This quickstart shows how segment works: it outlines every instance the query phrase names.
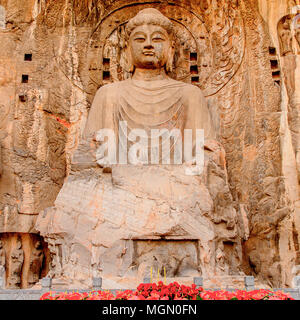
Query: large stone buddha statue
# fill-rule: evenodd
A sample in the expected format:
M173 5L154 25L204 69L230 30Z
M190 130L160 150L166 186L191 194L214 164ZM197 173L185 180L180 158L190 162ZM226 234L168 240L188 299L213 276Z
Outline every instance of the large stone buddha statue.
M238 268L241 250L238 235L237 218L228 185L224 150L216 140L208 108L202 93L198 87L171 79L167 74L172 69L174 53L174 32L172 22L155 9L144 9L128 22L126 29L128 61L132 75L130 79L106 85L98 90L91 108L84 132L84 136L73 158L72 170L59 194L54 206L38 217L37 228L49 243L51 253L59 268L50 271L52 275L86 281L96 274L118 282L115 287L125 286L133 287L146 276L150 276L150 269L165 271L167 277L192 277L201 274L205 276L234 272ZM193 158L178 165L167 165L163 163L155 165L114 164L108 168L100 165L96 154L99 146L98 131L104 129L112 129L119 137L120 122L126 122L129 129L142 129L147 135L151 130L164 129L192 130L194 136L197 129L204 129L206 150L203 170L197 174L187 174L187 168L193 166ZM67 263L72 260L71 256L77 256L76 263Z
M120 121L126 121L129 130L136 129L143 129L151 138L151 130L171 129L179 129L184 136L184 129L192 130L195 138L197 128L204 130L206 140L215 138L214 132L209 112L201 90L193 85L171 79L167 74L172 70L175 49L174 28L171 21L155 9L146 9L139 12L128 24L126 30L126 37L128 62L132 77L127 80L106 85L99 89L95 97L85 129L85 137L96 133L100 129L113 129L117 138Z

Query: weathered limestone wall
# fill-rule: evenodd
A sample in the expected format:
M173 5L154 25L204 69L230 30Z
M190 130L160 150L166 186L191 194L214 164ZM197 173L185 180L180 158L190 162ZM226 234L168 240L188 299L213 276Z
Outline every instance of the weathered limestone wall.
M283 175L285 179L285 183L290 198L294 205L293 232L294 240L297 253L296 262L296 266L300 264L299 248L300 244L299 232L300 224L300 164L299 159L300 123L300 77L300 55L299 38L297 38L297 30L294 26L296 15L300 13L300 1L296 0L284 1L283 0L274 2L261 0L259 3L259 10L268 27L278 58L282 73L281 106L282 115L281 118L281 147ZM295 267L292 275L296 275L297 271L300 267ZM287 29L283 29L283 22L285 27Z
M36 233L34 227L37 216L42 210L52 205L62 185L66 172L66 151L68 143L72 145L73 141L68 142L69 133L73 130L70 121L78 121L73 119L72 108L80 108L81 97L75 93L63 72L58 72L57 62L54 57L52 44L57 39L45 39L43 33L37 30L37 20L41 10L42 2L38 1L1 1L0 5L5 8L6 24L4 29L0 29L1 45L0 54L1 136L1 143L2 173L0 183L0 232L12 237L14 233L32 234ZM65 51L64 44L65 38L61 37L61 50ZM65 97L65 102L58 102L61 96ZM26 286L26 279L22 281L22 286Z
M289 89L289 83L300 84L296 80L299 56L282 57L278 33L278 24L282 17L290 13L298 1L278 0L258 0L222 1L185 1L177 0L174 12L179 16L173 18L193 26L192 33L202 41L202 49L197 54L205 58L197 60L199 72L194 76L194 82L207 83L207 87L203 87L219 137L225 148L230 188L243 231L240 235L244 250L242 272L253 274L266 283L275 286L289 286L293 275L291 269L300 262L296 260L296 254L299 250L299 195L295 149L289 118L290 110L299 93L299 88ZM38 214L53 204L70 169L70 158L77 145L86 120L88 109L99 86L125 76L119 70L116 58L119 44L115 44L116 27L141 8L136 5L126 7L127 4L141 4L145 1L34 1L0 0L0 4L6 11L5 28L0 27L0 137L2 164L2 174L0 180L0 233L36 233L35 224ZM221 9L230 3L234 14L238 12L237 17L228 20ZM203 23L196 24L184 8L189 8L201 17ZM191 81L190 64L188 60L187 70L176 72ZM226 60L228 44L234 43L232 60ZM227 27L232 22L236 27L233 35L226 33ZM192 40L187 45L187 54L195 53ZM215 47L206 52L206 42L211 40ZM206 68L220 77L206 79L205 75L210 74ZM25 54L32 54L31 60L24 61ZM278 60L278 67L272 67L271 62ZM221 70L222 63L231 71ZM56 250L54 245L52 253L56 261ZM217 37L219 31L223 38L223 42ZM85 246L87 251L91 251L91 247ZM80 238L75 245L84 241ZM169 11L170 16L174 6Z

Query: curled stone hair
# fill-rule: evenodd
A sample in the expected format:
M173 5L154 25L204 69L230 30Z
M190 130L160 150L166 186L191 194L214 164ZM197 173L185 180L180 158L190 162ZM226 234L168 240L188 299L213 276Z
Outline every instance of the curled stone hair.
M129 20L129 21L126 27L126 34L127 38L129 38L132 31L137 27L146 24L151 24L160 26L164 28L168 33L171 38L173 38L174 34L174 27L172 22L159 11L156 9L152 8L148 8L148 9L141 10L136 16Z
M128 41L131 34L133 30L137 27L142 25L149 24L160 26L166 30L171 40L174 41L175 36L174 35L174 26L172 22L158 10L153 8L147 8L149 9L144 9L139 12L136 16L129 20L125 30L126 36L126 40ZM169 53L169 57L166 68L166 72L172 72L173 66L174 53L173 51ZM134 68L131 64L130 67L130 72L133 72Z

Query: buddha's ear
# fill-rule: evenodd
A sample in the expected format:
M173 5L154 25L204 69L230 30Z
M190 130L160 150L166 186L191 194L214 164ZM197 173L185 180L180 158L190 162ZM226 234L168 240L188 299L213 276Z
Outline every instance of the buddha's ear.
M126 56L126 71L132 73L134 72L134 68L133 61L130 48L129 47L126 42L125 52Z
M173 70L173 66L175 51L175 43L173 40L172 43L169 49L167 61L166 66L166 71L168 72L172 72Z

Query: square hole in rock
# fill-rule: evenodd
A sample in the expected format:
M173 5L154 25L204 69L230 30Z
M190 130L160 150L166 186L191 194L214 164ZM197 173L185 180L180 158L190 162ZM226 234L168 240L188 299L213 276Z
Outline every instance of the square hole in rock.
M272 75L273 79L277 79L276 80L278 79L279 81L280 77L280 71L275 71L277 72L272 72Z
M27 100L27 96L25 95L19 95L19 98L20 102L26 102Z
M269 51L270 55L276 55L276 48L274 47L269 47Z
M25 54L24 57L24 61L32 61L32 54Z
M279 87L281 84L280 80L275 80L275 82Z
M273 69L277 69L278 67L278 60L270 60L272 70Z
M28 83L29 79L29 76L27 75L22 75L22 83Z
M110 64L110 59L108 58L103 58L103 66L109 66Z
M191 80L192 83L199 83L199 77L192 77Z
M110 72L108 71L103 71L103 80L110 80Z
M198 66L197 65L193 65L191 66L190 67L190 73L193 74L198 74Z
M197 52L191 52L190 55L190 61L197 61Z

